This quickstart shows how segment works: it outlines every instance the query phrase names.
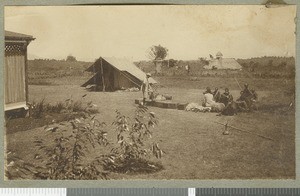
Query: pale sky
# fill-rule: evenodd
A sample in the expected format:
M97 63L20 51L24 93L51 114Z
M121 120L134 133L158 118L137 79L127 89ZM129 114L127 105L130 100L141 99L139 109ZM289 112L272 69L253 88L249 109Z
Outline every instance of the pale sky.
M295 26L296 6L287 6L275 8L267 8L257 5L196 5L167 6L162 6L17 6L5 7L5 30L32 35L36 38L28 47L28 53L43 58L65 59L67 55L73 55L79 60L93 61L101 56L108 57L125 57L134 60L140 60L147 59L146 51L150 46L159 44L169 49L168 58L187 60L197 59L201 57L209 57L209 53L214 55L219 51L223 52L224 57L245 58L263 56L295 56Z

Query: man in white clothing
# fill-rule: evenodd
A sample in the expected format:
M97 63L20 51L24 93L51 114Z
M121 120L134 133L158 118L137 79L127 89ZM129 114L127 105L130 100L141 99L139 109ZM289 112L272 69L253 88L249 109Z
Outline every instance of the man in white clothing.
M148 72L146 75L146 78L145 78L141 87L141 90L143 94L143 105L145 105L146 98L147 100L149 97L149 95L152 91L149 81L149 79L151 76L150 72L149 74Z

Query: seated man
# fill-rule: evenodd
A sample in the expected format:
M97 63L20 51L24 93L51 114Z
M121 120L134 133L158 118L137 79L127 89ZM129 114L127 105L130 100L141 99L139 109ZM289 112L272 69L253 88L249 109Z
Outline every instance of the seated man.
M205 92L202 94L204 94L204 98L203 107L212 107L215 103L215 101L213 99L213 95L210 88L208 87L207 87Z
M258 95L254 89L251 89L252 98L251 99L252 102L257 102L258 100Z
M221 95L220 92L216 86L214 93L213 91L213 97L216 102L220 102Z
M233 102L229 102L228 104L224 109L219 115L223 115L230 116L237 115L237 107L238 107L236 103L237 102L231 101Z
M225 107L226 106L222 103L218 103L214 101L212 92L211 91L209 87L208 87L204 93L204 101L202 106L205 107L211 107L211 111L214 112L221 112Z
M247 95L243 92L245 91L241 91L240 93L240 97L236 100L236 104L237 104L239 109L242 111L247 111L249 109L248 104L249 101L245 101L249 99L244 95Z
M246 84L244 84L243 96L246 98L247 96L247 98L252 96L252 94L250 90L249 91L249 86L246 82Z
M225 88L225 92L222 94L220 98L220 102L224 104L225 106L229 105L227 104L233 101L233 97L229 91L229 89L227 88Z

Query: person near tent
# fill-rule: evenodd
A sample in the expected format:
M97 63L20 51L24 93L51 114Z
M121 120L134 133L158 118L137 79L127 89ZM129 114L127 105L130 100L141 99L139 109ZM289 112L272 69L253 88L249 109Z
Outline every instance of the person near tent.
M226 106L233 101L233 97L230 92L228 88L225 88L225 92L222 94L220 98L220 102L224 104Z
M221 95L219 89L216 87L213 93L213 95L214 101L219 102L220 102Z
M151 93L153 93L152 88L149 82L149 77L150 79L151 75L150 73L147 73L145 78L142 84L141 89L141 90L143 94L143 100L142 104L145 105L146 101L146 99L150 98L151 97Z

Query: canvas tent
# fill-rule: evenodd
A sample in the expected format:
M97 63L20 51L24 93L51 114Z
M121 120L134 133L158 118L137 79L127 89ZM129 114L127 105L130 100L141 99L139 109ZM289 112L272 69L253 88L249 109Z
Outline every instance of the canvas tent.
M86 87L92 84L93 90L102 91L113 91L121 89L125 89L135 87L140 88L142 83L145 78L146 74L130 61L127 59L113 58L101 57L95 61L94 64L89 67L86 71L94 73L94 75L86 82L81 87ZM157 83L153 78L149 78L149 82L154 84Z
M28 71L27 64L27 47L31 41L35 39L31 35L27 35L13 32L9 31L5 31L5 64L4 68L5 88L4 94L5 100L5 105L4 107L5 111L20 109L26 110L28 109L27 105L28 97L28 76L27 69Z

